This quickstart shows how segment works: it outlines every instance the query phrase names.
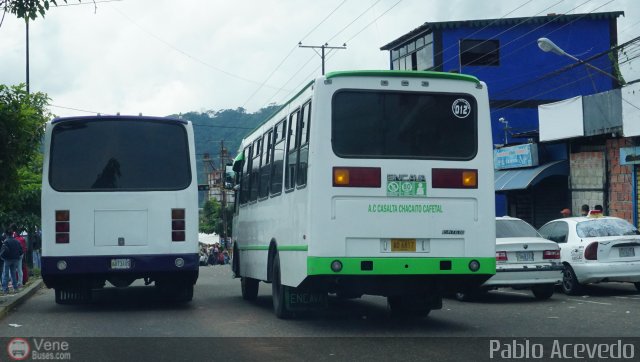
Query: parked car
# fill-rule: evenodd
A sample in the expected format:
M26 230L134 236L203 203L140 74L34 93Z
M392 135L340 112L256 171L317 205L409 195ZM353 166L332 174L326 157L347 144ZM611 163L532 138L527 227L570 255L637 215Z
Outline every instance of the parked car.
M510 287L518 289L531 289L535 297L542 300L550 298L553 294L555 285L561 282L563 266L560 262L560 248L555 242L542 238L538 233L535 228L522 219L505 216L496 218L496 274L488 280L477 290L467 290L456 293L456 299L461 300L468 299L473 295L492 289L504 287Z
M625 220L617 217L604 217L594 213L591 217L575 217L553 220L542 226L539 231L542 236L550 240L557 242L561 249L561 259L565 267L562 283L562 289L566 294L574 295L580 292L584 284L603 282L633 282L640 292L640 233L637 228Z

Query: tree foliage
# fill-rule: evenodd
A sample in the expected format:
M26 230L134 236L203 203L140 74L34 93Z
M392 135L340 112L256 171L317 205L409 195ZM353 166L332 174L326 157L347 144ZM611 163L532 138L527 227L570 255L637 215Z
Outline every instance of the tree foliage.
M39 219L42 157L40 148L46 121L52 117L47 110L49 99L45 93L27 93L24 84L16 86L0 85L0 223L3 227L8 220L18 222L24 226L37 225Z
M0 0L0 8L4 8L4 11L16 15L16 17L34 20L40 15L44 18L46 11L48 11L51 5L57 6L59 1L60 0ZM61 0L66 4L68 0Z
M199 228L200 232L208 234L215 233L224 237L224 229L223 212L221 204L215 199L209 199L204 205L200 219L200 223ZM229 205L225 211L227 218L227 236L231 235L231 227L233 215L233 205Z

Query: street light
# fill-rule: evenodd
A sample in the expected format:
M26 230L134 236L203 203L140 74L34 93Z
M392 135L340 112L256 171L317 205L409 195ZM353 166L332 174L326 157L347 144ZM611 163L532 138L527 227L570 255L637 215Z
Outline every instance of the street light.
M566 52L549 39L542 37L537 40L538 47L545 52L551 52L558 55L568 57L575 61L599 72L618 82L620 81L615 77L609 73L584 61L579 59L572 55Z

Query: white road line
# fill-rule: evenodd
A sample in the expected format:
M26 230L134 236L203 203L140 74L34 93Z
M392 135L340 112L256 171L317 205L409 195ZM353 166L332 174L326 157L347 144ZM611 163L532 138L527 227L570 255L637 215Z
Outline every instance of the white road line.
M632 300L636 300L640 301L640 297L631 297L619 296L615 296L615 298L620 299Z
M566 299L570 301L580 302L596 304L603 305L613 305L610 303L598 302L586 300L570 299Z

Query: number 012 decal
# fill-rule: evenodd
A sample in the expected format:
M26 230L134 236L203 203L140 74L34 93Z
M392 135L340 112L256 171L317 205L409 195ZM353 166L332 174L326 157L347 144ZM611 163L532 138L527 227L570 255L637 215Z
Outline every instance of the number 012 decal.
M453 113L456 117L461 119L466 118L470 115L471 111L471 107L469 102L467 100L463 99L458 99L453 102L452 107L452 111Z

